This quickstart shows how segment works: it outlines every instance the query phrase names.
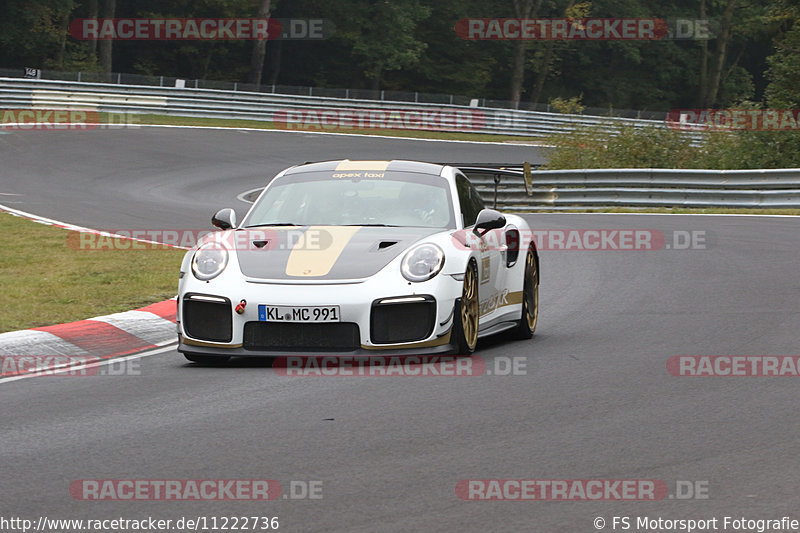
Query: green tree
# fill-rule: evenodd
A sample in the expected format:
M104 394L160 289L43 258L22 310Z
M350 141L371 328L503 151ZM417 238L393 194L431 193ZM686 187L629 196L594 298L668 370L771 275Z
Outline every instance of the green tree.
M4 62L3 66L28 67L61 67L64 63L66 46L67 26L71 15L77 4L72 0L6 0L0 4L0 59Z
M777 40L774 54L767 59L769 67L766 75L769 82L766 92L768 105L774 108L790 108L795 109L800 106L800 54L800 7L783 4L773 10L773 18L782 26L783 30Z
M411 68L418 63L427 45L416 36L419 24L427 19L431 10L418 0L372 0L366 1L351 0L336 3L338 13L346 16L337 19L337 38L350 43L352 56L362 69L362 73L372 89L379 89L385 72Z

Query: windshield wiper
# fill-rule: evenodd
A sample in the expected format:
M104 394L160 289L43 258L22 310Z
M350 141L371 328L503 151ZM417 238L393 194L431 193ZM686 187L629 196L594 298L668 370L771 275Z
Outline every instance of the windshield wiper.
M374 227L401 227L397 225L386 224L372 223L366 223L364 224L344 224L341 226L355 226Z

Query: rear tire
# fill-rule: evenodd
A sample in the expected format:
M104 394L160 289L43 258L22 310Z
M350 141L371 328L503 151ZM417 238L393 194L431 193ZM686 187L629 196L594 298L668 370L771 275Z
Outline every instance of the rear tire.
M453 333L458 355L469 355L473 353L477 344L479 315L478 282L477 270L475 264L471 262L467 268L464 277L464 283L462 291L462 296L455 306Z
M205 355L199 354L193 354L185 353L184 356L189 361L202 365L218 365L226 363L230 360L230 356Z
M522 306L521 318L517 326L513 331L513 337L521 340L532 339L538 322L539 306L539 298L538 294L539 282L539 277L538 262L534 254L533 249L529 249L526 256L524 275Z

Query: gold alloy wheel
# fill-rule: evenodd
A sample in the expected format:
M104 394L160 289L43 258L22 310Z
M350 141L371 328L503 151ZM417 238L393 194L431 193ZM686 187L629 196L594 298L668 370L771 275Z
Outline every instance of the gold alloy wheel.
M473 350L477 344L479 311L477 275L474 266L470 265L466 271L461 302L461 323L465 341L469 349Z
M528 251L526 259L525 272L525 283L523 303L523 314L530 331L534 332L538 319L538 291L539 287L536 261L532 252Z

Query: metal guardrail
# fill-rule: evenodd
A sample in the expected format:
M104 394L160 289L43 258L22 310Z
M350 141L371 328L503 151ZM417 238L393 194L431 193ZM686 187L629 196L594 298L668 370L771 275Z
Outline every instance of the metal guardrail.
M228 118L273 121L277 112L304 111L361 113L365 117L371 117L372 113L417 115L432 114L464 115L461 120L441 121L440 130L537 137L546 137L588 126L598 126L610 132L621 125L666 127L665 122L474 107L345 99L214 90L121 85L10 78L0 78L0 108L11 109L45 108L56 109L89 109L110 113L148 113L179 116ZM467 173L488 201L493 203L496 195L498 207L511 211L529 211L539 209L574 209L609 206L674 207L751 207L800 208L800 169L737 171L642 169L534 171L530 195L526 189L522 169L473 169ZM702 133L684 132L698 143ZM499 173L503 177L496 184L494 176Z
M532 171L532 195L527 193L522 169L509 167L505 169L462 169L475 185L488 205L492 205L496 195L498 208L507 211L529 212L541 209L554 209L565 210L592 207L705 207L752 208L800 208L800 169L754 170L681 170L659 169L593 169ZM494 177L500 176L499 183Z
M320 119L345 113L363 113L367 127L380 127L381 122L372 119L380 113L387 127L401 129L419 129L545 138L590 126L598 126L611 133L622 125L667 127L665 122L660 121L564 114L465 106L332 98L204 89L143 86L9 78L0 78L0 108L28 108L89 109L111 113L146 113L179 116L242 119L274 122L276 118L291 113L316 111ZM312 127L307 124L288 124L287 129L325 130L323 126ZM390 126L386 117L398 116L400 122ZM701 135L695 132L685 132L695 140ZM438 118L425 122L437 113Z
M473 101L477 101L479 107L511 109L523 109L528 111L559 112L551 103L513 102L506 100L479 98L464 95L386 90L308 86L292 86L276 84L265 84L257 85L249 83L198 79L181 79L177 77L123 73L59 71L48 69L36 69L36 79L142 86L173 87L179 82L190 88L269 93L335 98L410 102L426 104L443 104L467 106ZM620 109L609 107L582 107L581 115L658 120L666 120L667 113L663 111ZM0 68L0 77L32 79L27 69L17 69Z

